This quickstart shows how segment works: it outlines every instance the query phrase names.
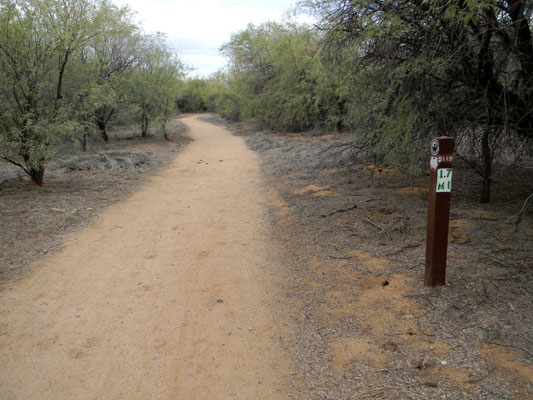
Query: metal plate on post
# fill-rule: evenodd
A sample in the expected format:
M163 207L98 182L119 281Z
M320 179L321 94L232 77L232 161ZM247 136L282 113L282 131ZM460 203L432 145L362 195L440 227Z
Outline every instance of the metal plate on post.
M431 143L431 154L433 155L437 155L439 152L439 143L437 139L433 139Z
M451 192L452 170L451 168L439 168L441 169L437 169L437 175L436 192L439 193Z

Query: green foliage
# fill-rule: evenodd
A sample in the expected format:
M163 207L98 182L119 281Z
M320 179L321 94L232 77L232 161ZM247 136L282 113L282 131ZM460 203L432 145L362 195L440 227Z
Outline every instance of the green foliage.
M0 0L0 157L20 167L37 184L42 184L47 161L55 152L59 143L78 138L85 149L88 135L98 130L107 141L106 125L115 118L142 118L145 122L156 120L164 131L167 122L173 113L178 81L181 77L182 65L166 45L162 36L143 34L133 22L133 15L127 7L119 8L105 1L95 0Z
M128 80L133 72L141 65L143 54L143 44L144 36L138 27L133 22L133 13L126 7L120 8L108 3L102 3L104 7L101 14L104 27L99 34L92 39L87 49L82 53L77 61L79 65L85 66L86 74L89 78L87 86L92 88L92 93L102 95L89 120L95 124L104 140L108 141L107 130L107 124L115 119L124 122L130 122L132 113L129 107L131 102L128 98L129 91Z
M90 1L82 1L65 3L57 0L15 2L4 0L0 2L0 83L2 96L0 100L0 112L4 124L1 132L0 149L3 158L20 167L38 184L42 184L46 160L50 157L55 143L72 133L77 124L69 119L70 105L64 103L64 83L66 67L72 54L80 49L96 33L97 27L88 23L94 15L96 9Z
M469 142L479 148L463 155L483 178L482 201L489 201L491 166L498 150L503 151L505 139L517 135L527 141L533 139L533 46L531 31L531 19L533 5L530 1L456 0L422 1L328 1L318 0L305 3L322 17L321 28L325 35L323 55L330 65L338 65L346 78L346 84L352 95L347 97L349 111L346 123L357 133L356 141L377 158L400 165L408 165L416 171L418 156L431 137L444 134L458 138L458 152L467 151L461 145L465 136L478 138Z
M166 135L166 124L176 110L175 102L177 97L178 81L183 68L176 55L166 47L164 35L158 34L150 36L145 36L143 43L143 58L139 66L132 74L128 82L131 100L134 106L134 114L141 125L141 132L143 137L147 135L149 124L156 119Z
M338 102L334 86L320 59L317 55L319 50L319 39L317 33L307 25L267 23L259 26L249 25L247 29L232 36L231 40L221 48L230 61L228 89L219 103L226 109L221 114L231 114L233 118L252 118L270 128L285 130L302 130L325 124L330 124L335 121L339 110L336 106ZM239 111L234 110L238 103Z
M210 88L207 80L198 78L190 78L180 82L177 94L177 99L176 101L178 109L182 112L198 112L213 111L214 105L209 103L209 96Z
M396 164L413 173L419 173L426 162L428 138L441 135L456 136L458 153L483 177L482 201L488 201L493 160L503 154L519 157L519 152L533 148L533 43L531 30L533 3L528 0L507 1L485 0L444 0L434 1L308 0L300 4L321 18L318 29L289 23L253 25L235 35L221 49L230 61L230 66L214 93L216 108L222 115L232 119L253 119L270 128L284 130L300 130L318 127L346 129L354 132L354 144L376 162Z

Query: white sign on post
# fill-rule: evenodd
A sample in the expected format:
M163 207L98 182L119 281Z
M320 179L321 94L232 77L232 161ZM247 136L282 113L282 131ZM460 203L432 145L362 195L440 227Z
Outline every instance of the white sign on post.
M451 168L442 168L437 170L437 179L436 192L438 193L447 192L451 192L452 170Z

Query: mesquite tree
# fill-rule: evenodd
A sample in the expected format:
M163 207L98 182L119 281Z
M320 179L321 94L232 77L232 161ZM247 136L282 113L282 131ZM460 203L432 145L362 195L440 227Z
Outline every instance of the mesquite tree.
M0 6L0 151L3 159L21 168L38 186L43 183L46 162L53 151L53 145L74 131L76 124L69 117L69 105L64 103L64 88L65 72L73 54L97 34L99 28L96 17L97 9L93 1L79 0L75 2L66 2L55 0L44 0L24 1L2 0Z
M157 118L163 130L174 110L176 85L182 69L179 59L169 49L161 36L144 34L133 22L133 15L128 7L119 8L104 0L0 0L0 158L19 167L38 185L42 185L47 162L58 148L57 144L78 138L82 148L86 148L88 135L92 132L99 131L104 140L108 140L107 125L119 112L128 116L135 114L131 109L138 101L140 92L131 89L143 89L145 110L150 109L149 118Z
M353 128L358 130L361 137L383 156L398 154L419 154L429 135L444 134L456 136L459 142L472 145L459 147L459 152L472 149L462 157L479 172L483 180L481 202L489 202L493 159L504 142L512 136L527 141L533 139L533 42L531 32L533 2L526 0L394 0L312 0L304 4L315 10L322 19L319 27L324 33L325 57L342 66L348 88Z
M141 43L142 57L140 64L132 74L129 80L129 90L128 97L132 103L135 119L140 123L142 138L147 136L149 127L154 121L158 122L163 134L167 138L166 124L177 109L176 103L178 90L177 83L183 74L183 66L176 54L166 45L164 35L159 33L154 35L146 35Z
M233 34L229 42L222 47L223 52L230 60L230 91L220 104L223 113L227 109L231 115L234 101L239 103L241 118L253 118L271 128L283 130L299 130L308 129L322 125L331 125L338 111L335 90L330 73L325 69L318 56L319 42L316 32L308 26L289 23L285 24L267 23L257 26L250 24L244 31Z
M144 37L139 28L133 22L134 15L128 7L119 8L110 4L106 4L106 29L92 40L89 47L91 57L94 67L92 72L94 91L98 91L102 96L96 97L101 100L94 110L94 121L103 139L106 143L109 139L107 131L108 124L121 107L126 107L128 102L128 81L135 70L141 66L144 57L142 47Z

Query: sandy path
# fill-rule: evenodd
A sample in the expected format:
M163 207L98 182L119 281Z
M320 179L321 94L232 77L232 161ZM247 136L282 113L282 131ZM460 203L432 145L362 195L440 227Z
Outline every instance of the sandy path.
M223 129L192 118L184 119L194 141L181 153L170 168L155 177L132 197L111 207L90 227L70 237L61 251L51 257L33 273L2 292L0 298L0 399L261 399L286 398L288 363L280 348L275 318L276 280L280 278L278 266L268 258L276 249L269 240L264 191L260 185L257 160L239 138L231 136Z

